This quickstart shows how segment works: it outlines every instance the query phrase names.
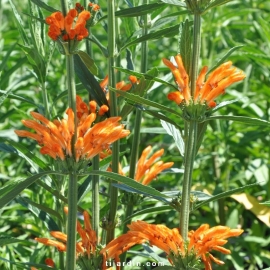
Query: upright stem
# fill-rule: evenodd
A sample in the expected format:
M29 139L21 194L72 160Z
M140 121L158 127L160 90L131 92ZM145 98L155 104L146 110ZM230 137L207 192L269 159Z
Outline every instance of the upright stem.
M99 176L97 175L93 175L92 184L92 225L93 229L96 233L97 237L99 235L98 230L99 232ZM96 155L93 159L93 170L99 170L99 155Z
M116 34L115 19L116 21L115 14L115 0L107 0L108 20L108 49L109 53L108 60L108 68L109 86L114 87L116 83L115 80L114 67L113 69L115 59L116 49L116 44L115 39ZM118 193L118 189L111 184L116 181L111 181L110 186L110 203L109 222L111 223L111 227L108 229L107 236L107 243L114 239L115 219L117 209ZM112 146L112 171L118 173L119 155L119 151L120 145L118 140ZM110 112L112 116L118 116L117 103L117 98L116 93L110 91L109 95L110 101Z
M184 241L188 241L189 212L190 214L190 196L192 181L192 175L194 162L196 154L196 147L198 127L198 122L192 119L189 123L185 122L185 133L184 131L186 142L185 148L184 165L185 167L183 183L182 192L181 210L180 217L180 230ZM191 95L194 96L195 91L196 87L196 83L198 72L198 65L200 52L201 36L201 15L195 12L194 15L193 40L193 48L191 68L191 74L190 78L191 84Z
M180 222L180 231L184 241L188 240L189 213L190 211L190 195L192 180L192 176L193 166L196 154L196 147L197 131L198 125L197 121L191 121L189 124L189 130L186 143L185 160L184 166L185 168L184 173L184 177L182 191L181 209Z
M198 74L198 66L200 53L201 37L201 15L196 13L194 15L193 40L193 50L191 68L191 74L190 78L191 82L191 95L194 96L196 85L196 81Z
M131 159L130 164L129 177L134 179L135 175L137 159L138 159L138 154L140 139L140 129L141 125L142 111L138 109L136 109L136 115L135 120L133 137L131 153ZM147 71L148 49L148 43L149 42L145 41L141 43L141 72L144 73ZM142 36L146 35L148 33L147 16L149 15L145 14L147 15L142 16L141 20L142 28ZM143 4L148 4L149 0L145 0Z
M43 81L41 86L43 102L45 109L45 117L49 119L50 117L50 112L49 107L48 96L46 87L44 82Z
M78 195L77 186L77 174L76 169L70 169L68 187L68 214L67 223L68 221L67 230L67 247L66 266L66 270L74 270L76 267L76 233L77 211L77 199ZM75 145L77 138L77 124L76 101L76 96L75 77L74 66L73 55L66 55L67 82L68 90L68 103L69 107L73 110L74 114L74 132L71 143L74 160L73 162L75 163L76 152L75 149Z
M77 177L76 172L71 172L70 174L69 172L68 193L68 206L67 227L67 245L66 266L66 270L72 270L76 269L76 232L77 210L77 196L78 198L77 189Z
M67 1L65 0L60 0L61 5L61 9L64 16L66 16L67 12Z
M72 53L71 55L66 55L66 62L67 76L68 96L68 104L74 113L74 134L72 138L72 151L74 158L75 156L75 143L77 139L77 123L76 104L76 91L75 80L74 61Z

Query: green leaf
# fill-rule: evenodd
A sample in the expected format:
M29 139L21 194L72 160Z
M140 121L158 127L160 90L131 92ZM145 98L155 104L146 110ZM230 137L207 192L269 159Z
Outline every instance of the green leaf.
M8 94L7 98L12 99L23 101L24 103L28 103L36 107L39 107L37 106L39 105L34 102L28 99L21 96L20 96L13 94L8 93ZM0 93L4 95L5 95L7 91L0 90ZM0 101L2 97L3 96L1 96Z
M207 74L211 73L214 70L219 66L225 62L226 59L227 61L227 59L232 53L240 48L241 48L245 45L239 45L237 46L236 46L232 48L220 59L218 61L210 70L208 70Z
M10 146L9 150L10 148L11 153L14 153L23 158L34 168L35 168L37 172L37 166L43 169L49 170L49 169L48 165L36 156L36 155L29 151L29 149L19 142L11 141L13 140L8 140L7 142L14 147L13 150Z
M138 72L123 68L119 67L113 67L116 69L122 72L127 73L127 74L136 76L137 78L141 78L143 77L148 80L152 80L163 84L167 86L171 87L177 90L177 87L174 85L164 80L162 80L147 73L142 73Z
M142 245L144 249L148 254L151 257L157 262L156 265L163 266L171 266L171 265L168 260L157 255L156 251L155 251L150 247L148 246L150 245L143 244ZM153 264L152 266L154 266ZM156 269L155 267L154 269Z
M47 266L42 264L30 263L23 263L11 261L4 258L0 257L0 261L1 260L5 262L8 262L10 264L14 264L17 268L25 270L25 269L29 269L31 265L32 266L35 267L39 269L50 270L57 270L57 268Z
M166 199L167 197L168 196L164 195L155 189L148 186L143 185L135 180L128 177L123 176L116 173L103 171L92 171L88 174L100 175L114 180L120 182L124 184L132 189L132 192L138 192L136 193L147 195L164 202L169 203Z
M124 223L131 219L135 217L143 214L146 214L158 212L164 213L162 212L173 210L173 208L169 205L164 206L152 207L148 208L138 211L135 213L127 217L123 222Z
M25 242L25 240L20 239L12 237L6 236L2 236L4 235L0 236L0 246L4 246L10 244L21 242Z
M109 89L128 99L135 103L142 105L144 105L154 107L161 110L163 112L168 112L168 113L176 115L178 117L182 117L181 113L179 113L174 110L160 104L143 98L137 95L135 95L125 92L111 88Z
M16 201L20 203L22 205L27 208L37 217L44 222L45 225L49 231L59 231L60 229L56 223L48 213L40 209L41 208L45 209L45 207L36 203L35 203L28 199L20 197L21 198L16 199ZM47 209L45 210L48 210L55 215L57 215L62 221L62 218L58 213L51 209L49 209L46 207Z
M175 25L157 31L155 32L144 35L124 45L120 50L121 51L125 49L130 46L146 41L151 40L157 39L161 39L163 37L171 37L175 36L179 34L179 25Z
M130 8L120 10L115 12L115 16L118 17L138 17L146 14L151 13L151 12L164 7L165 9L166 5L164 3L156 2L157 3L147 4L146 4Z
M56 9L50 6L49 6L44 2L40 0L31 0L31 2L32 2L38 6L48 11L53 13L54 12L60 11Z
M242 187L233 189L225 192L223 192L217 195L214 195L210 198L209 199L197 204L194 206L194 210L195 210L206 204L209 204L210 202L219 200L219 199L227 197L233 194L238 193L246 189L247 188L255 186L259 184L260 183L253 183L255 184L250 184Z
M140 78L139 85L138 83L135 87L134 85L129 92L130 93L135 94L140 96L144 96L148 90L152 87L153 83L154 83L153 80L145 79L144 75L143 77ZM120 113L120 116L124 119L127 117L134 108L134 107L132 104L126 103L123 107ZM156 68L152 68L154 69L149 70L146 74L154 77L158 75L158 71Z
M184 7L186 8L186 4L181 1L177 0L160 0L163 2L170 5L174 5Z
M143 111L148 114L153 116L158 119L162 120L175 126L176 127L181 128L180 126L171 119L164 115L159 112L151 110L148 110L143 108ZM163 130L162 134L169 134L163 129L161 130Z
M3 58L2 59L2 60L0 64L0 72L4 70L5 67L11 54L14 50L14 49L17 44L17 43L12 44L14 45L9 45L10 47Z
M173 125L163 120L160 120L162 126L170 136L172 136L179 151L182 157L183 155L184 157L185 145L185 144L181 134L180 130L178 129Z
M261 126L265 126L270 128L270 122L256 118L247 117L243 116L236 116L222 115L219 115L215 116L211 116L206 119L209 120L213 120L217 119L222 120L226 120L240 122L244 124L251 125Z
M11 88L10 89L4 92L5 91L0 91L4 94L0 97L0 107L2 105L5 100L10 94L10 93L15 89Z
M84 86L88 91L92 98L96 101L99 106L106 105L109 107L109 105L107 100L105 94L97 81L94 76L88 69L85 65L80 56L75 54L74 57L75 70L76 74ZM109 113L105 114L109 117Z
M207 7L203 12L202 14L204 14L210 9L218 6L221 5L225 4L232 1L233 0L217 0L213 2L208 6Z
M21 17L12 1L13 0L9 0L9 2L13 11L16 21L17 26L24 43L27 44L28 44L28 40L27 35L24 30L23 23L23 19L22 21Z
M172 266L166 265L165 265L164 266L160 266L153 268L156 270L174 270L177 269ZM189 270L191 270L194 268L189 267ZM193 269L195 270L197 270L197 269Z
M192 42L191 35L191 24L194 22L189 22L187 18L184 23L183 21L180 25L179 33L180 39L179 46L180 44L180 52L183 62L185 68L188 72L189 76L191 72L191 48L191 40Z
M5 186L4 186L0 188L0 208L4 208L3 207L17 196L25 189L29 186L34 183L41 177L50 174L57 174L61 175L62 174L54 171L45 171L32 176L24 180L16 180L8 181Z
M85 52L79 50L75 53L78 54L85 65L93 75L97 75L98 73L98 69L94 62L94 60Z

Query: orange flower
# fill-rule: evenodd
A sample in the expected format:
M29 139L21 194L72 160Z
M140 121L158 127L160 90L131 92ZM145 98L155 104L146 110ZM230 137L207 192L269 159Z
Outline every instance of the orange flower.
M54 261L50 258L46 258L48 259L45 259L45 263L47 266L54 267L55 265ZM38 270L38 269L34 267L30 267L30 270Z
M93 124L97 116L95 110L89 111L87 105L83 103L80 97L77 97L77 114L78 118L77 129L77 140L75 144L75 149L76 155L75 159L77 163L79 160L90 159L99 153L109 148L109 145L119 139L127 136L130 132L124 129L124 125L119 124L121 117L110 117L99 123ZM34 129L37 133L33 133L23 130L15 130L15 133L19 136L24 137L28 137L37 141L42 147L39 151L43 154L46 154L55 159L60 158L61 160L65 160L67 156L72 157L71 143L75 128L74 127L74 114L71 108L66 110L67 118L68 119L56 120L52 122L40 114L32 111L31 114L35 120L22 120L22 123L27 127Z
M219 264L225 264L213 256L209 252L213 250L219 251L225 254L230 254L230 250L226 249L221 246L228 242L226 239L230 237L238 236L244 231L239 229L232 229L222 226L217 226L210 229L208 224L201 225L201 227L195 231L189 231L189 242L187 248L179 232L178 228L170 229L163 225L159 225L149 224L143 221L136 221L127 226L129 227L130 231L113 240L104 248L100 251L104 258L103 265L103 269L106 269L105 260L114 259L116 263L120 261L119 256L135 245L148 242L151 245L158 247L166 253L171 264L178 269L180 264L183 265L186 261L191 262L192 260L186 258L187 256L194 258L201 259L205 265L205 270L211 270L211 260ZM117 270L121 268L117 266Z
M132 87L134 85L138 84L139 82L135 76L131 75L130 74L129 79L130 83L126 83L125 81L121 81L117 83L116 84L115 88L118 90L125 91L129 91ZM102 88L106 95L107 100L109 100L109 94L107 90L108 82L108 74L100 83L101 88ZM118 93L117 96L119 96Z
M49 29L48 34L51 39L56 41L56 40L60 39L64 41L75 40L79 41L88 36L88 31L85 26L86 26L86 21L90 19L91 15L89 11L82 10L81 8L76 5L75 9L70 9L65 17L61 12L53 12L50 16L46 18L46 23L49 24Z
M147 157L150 153L152 148L153 147L149 146L144 149L140 158L138 161L137 165L137 169L135 177L136 182L140 182L144 185L147 185L160 173L164 170L169 168L173 166L174 162L169 162L165 163L162 161L155 162L157 158L161 157L164 153L164 149L161 149L156 152L147 160Z
M97 244L97 237L95 231L92 229L90 221L90 217L87 211L83 211L84 221L84 229L81 225L77 220L77 231L80 236L81 239L76 243L76 255L77 257L87 255L89 259L91 254L95 253ZM49 246L53 246L57 248L57 249L62 252L67 250L66 249L67 235L61 232L57 231L51 231L49 234L58 240L54 240L46 238L35 238L35 240L45 245ZM67 207L65 207L65 211L67 214Z
M215 107L216 103L214 101L218 96L225 92L225 88L228 87L235 82L243 80L245 76L242 71L238 70L234 67L232 67L232 63L233 62L229 61L221 65L211 73L205 82L205 78L208 68L207 66L203 67L197 79L196 84L196 88L194 96L192 98L189 83L189 77L184 67L181 56L178 55L174 57L177 64L177 67L173 63L166 59L163 59L164 64L170 68L173 74L178 87L179 91L173 92L168 94L168 99L175 101L179 106L183 101L187 105L194 103L195 105L198 104L204 105L205 104L209 107Z

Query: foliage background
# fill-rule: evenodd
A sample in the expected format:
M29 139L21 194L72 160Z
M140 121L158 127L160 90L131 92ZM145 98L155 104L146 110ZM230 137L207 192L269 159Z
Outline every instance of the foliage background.
M269 164L270 147L269 129L225 121L213 121L209 127L201 149L197 157L194 174L194 190L215 194L252 183L258 183L257 186L246 189L244 193L232 196L202 207L191 214L191 227L196 228L203 222L211 225L224 224L233 227L240 226L245 229L244 235L230 242L232 254L226 257L226 266L215 269L263 269L270 266L270 206L260 204L270 199ZM39 32L46 42L41 51L35 52L46 60L53 47L40 24L28 17L30 5L35 10L33 3L25 0L13 2L22 18L26 39L22 39L9 1L0 0L0 170L0 187L5 186L9 181L23 179L41 169L30 160L36 155L43 161L47 160L39 154L36 144L26 139L19 139L12 130L22 128L20 120L29 118L30 111L35 110L44 111L39 78L21 45L31 45L31 28ZM270 120L270 93L269 89L270 43L269 21L270 17L270 1L236 0L213 10L203 17L201 64L211 67L233 47L243 45L228 58L238 67L245 71L247 77L245 81L229 89L222 99L227 100L238 99L218 112L225 115L239 115ZM27 199L52 209L56 199L37 183L22 192L20 196L1 208L0 228L1 236L0 258L24 263L29 262L41 263L47 255L57 259L57 251L37 245L33 238L48 234L46 224L33 214L33 208ZM182 158L179 154L172 137L167 134L158 120L147 114L143 115L140 152L149 144L156 149L165 148L164 160L175 162L174 168L182 168ZM54 117L63 115L66 108L65 61L55 48L47 68L46 85L52 106L52 113ZM161 77L169 73L160 60L175 55L178 50L178 36L168 38L164 37L149 41L149 49L148 62L149 68L158 67ZM185 20L186 14L173 17L173 13L183 10L171 5L151 13L151 19L156 21L157 30L174 25ZM180 190L182 176L179 172L175 174L164 174L158 177L157 181L152 182L152 186L161 191ZM172 228L178 225L178 219L174 211L147 214L136 217L154 223L163 223ZM118 43L120 47L126 43L130 35L140 29L137 18L119 18L119 28L121 36ZM148 99L173 107L165 97L170 88L159 86L148 92ZM93 45L93 58L99 69L99 79L106 75L106 60L97 46ZM101 23L92 28L92 32L105 47L108 37ZM139 71L140 45L130 47L135 70ZM6 261L0 260L0 269L25 269L24 266L14 265ZM7 236L18 238L22 242L5 245L3 238ZM137 210L143 209L149 206L160 206L156 201L146 200ZM91 201L87 195L80 203L81 208L90 209ZM120 66L127 68L126 51L122 51ZM134 113L128 119L128 128L132 131ZM48 0L47 5L60 9L60 4ZM99 1L103 13L106 14L106 1ZM77 81L80 94L86 97L87 93ZM117 1L120 9L129 7L124 1ZM24 154L29 151L33 153L29 161ZM105 192L108 186L105 181L101 186ZM49 15L48 11L41 9L44 17ZM124 156L128 165L129 156L128 151ZM102 208L107 204L105 198L101 203ZM125 80L127 74L118 74ZM119 214L123 216L123 209L119 208ZM127 141L129 150L132 139ZM42 181L50 181L44 177ZM133 250L130 256L135 256Z

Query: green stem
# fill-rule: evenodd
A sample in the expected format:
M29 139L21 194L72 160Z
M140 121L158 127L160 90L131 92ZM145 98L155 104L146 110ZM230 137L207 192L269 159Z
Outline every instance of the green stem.
M69 174L68 191L68 206L67 227L67 241L66 270L72 270L76 269L76 233L77 211L77 177L76 173L71 173Z
M116 21L115 14L115 0L107 0L108 20L108 50L109 54L108 59L108 68L109 86L114 87L116 83L115 80L114 68L113 68L115 60L116 48L116 34L115 19ZM110 203L109 220L108 220L111 225L107 232L107 243L114 239L115 224L115 220L117 208L118 200L118 189L111 185L116 182L111 180L110 185ZM112 144L112 172L118 173L119 155L119 151L120 145L119 140ZM116 93L110 91L109 95L110 101L110 110L111 116L118 116L117 102L117 98Z
M70 55L66 55L66 61L67 77L68 97L68 104L74 113L74 134L72 138L72 153L74 157L76 156L75 145L77 138L77 123L76 104L76 93L75 78L74 63L73 56L72 54Z
M185 242L186 241L188 240L189 213L190 211L190 195L192 180L192 174L194 162L196 154L196 146L197 132L198 124L196 121L192 121L189 123L189 127L185 151L185 162L184 166L185 166L183 183L182 192L181 208L180 223L180 228L181 234ZM185 130L185 134L187 134L186 132Z
M195 92L196 86L196 82L198 74L198 65L200 53L201 35L201 15L195 13L194 16L193 38L193 52L192 57L191 74L190 78L191 84L191 94L193 97Z
M61 5L61 9L64 16L66 16L67 12L67 1L65 0L60 0Z
M97 175L93 175L92 184L92 225L93 229L96 233L97 237L99 234L99 176ZM93 170L99 170L99 155L96 155L93 159Z
M50 114L49 106L48 97L47 91L44 81L41 86L42 94L43 102L45 109L45 116L48 120L49 119L51 115Z

